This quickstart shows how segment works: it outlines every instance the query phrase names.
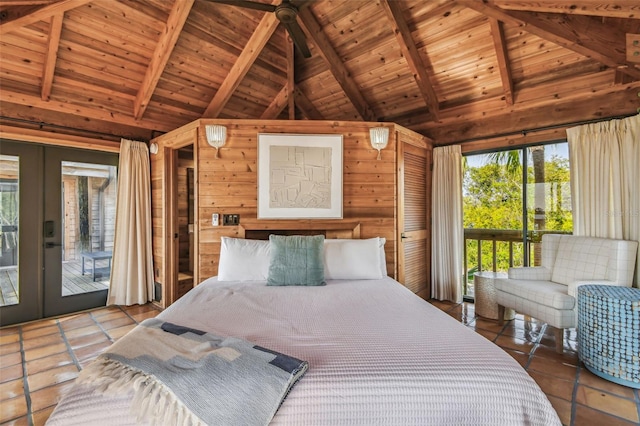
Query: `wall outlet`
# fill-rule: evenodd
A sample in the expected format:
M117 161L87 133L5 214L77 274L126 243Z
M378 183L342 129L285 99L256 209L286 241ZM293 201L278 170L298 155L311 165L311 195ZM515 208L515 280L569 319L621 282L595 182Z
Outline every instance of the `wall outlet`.
M214 213L213 215L212 213L212 226L219 226L219 215L218 213Z

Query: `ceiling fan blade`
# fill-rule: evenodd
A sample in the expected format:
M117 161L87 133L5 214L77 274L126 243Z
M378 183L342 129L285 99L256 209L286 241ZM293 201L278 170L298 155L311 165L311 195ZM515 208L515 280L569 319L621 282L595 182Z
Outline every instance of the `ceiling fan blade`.
M235 6L257 10L269 12L275 12L276 6L271 4L265 3L261 3L244 0L209 0L215 3L221 3Z
M295 45L299 50L302 54L304 58L311 58L311 53L306 42L306 38L302 30L297 21L295 21L288 23L284 23L285 27L289 33Z

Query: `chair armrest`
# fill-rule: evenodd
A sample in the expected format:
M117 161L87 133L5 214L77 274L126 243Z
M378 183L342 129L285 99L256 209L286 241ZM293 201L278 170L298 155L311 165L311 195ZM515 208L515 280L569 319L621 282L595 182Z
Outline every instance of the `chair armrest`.
M579 286L586 285L601 285L618 286L631 287L617 281L603 280L582 280L580 281L574 281L568 285L568 294L576 298L577 300L577 290Z
M508 273L509 279L519 279L548 281L551 280L551 270L545 267L541 266L531 267L509 268Z

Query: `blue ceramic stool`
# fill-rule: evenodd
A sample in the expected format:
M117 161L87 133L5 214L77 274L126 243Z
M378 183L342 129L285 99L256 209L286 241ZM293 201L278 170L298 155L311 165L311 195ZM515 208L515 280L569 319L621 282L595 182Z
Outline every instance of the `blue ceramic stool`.
M633 388L640 389L640 289L602 285L586 285L578 287L578 349L579 357L587 369L596 375L610 381Z

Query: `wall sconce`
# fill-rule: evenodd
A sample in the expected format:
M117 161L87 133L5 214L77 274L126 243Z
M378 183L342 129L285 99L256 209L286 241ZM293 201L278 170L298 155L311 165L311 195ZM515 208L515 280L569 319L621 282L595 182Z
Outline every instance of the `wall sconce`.
M219 158L218 149L226 144L226 127L221 125L205 125L206 134L208 143L213 147L216 148L216 153L215 158Z
M158 150L158 144L154 142L151 142L149 146L149 150L150 154L154 154L153 155L157 154Z
M377 149L378 153L377 159L380 160L381 156L380 150L385 148L388 143L389 131L389 127L375 127L370 129L370 138L371 146L375 149Z

